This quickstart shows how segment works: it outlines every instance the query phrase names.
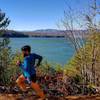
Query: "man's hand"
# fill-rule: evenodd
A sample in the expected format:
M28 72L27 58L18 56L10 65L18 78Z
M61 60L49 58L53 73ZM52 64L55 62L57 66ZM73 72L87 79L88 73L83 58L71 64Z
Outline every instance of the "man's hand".
M17 61L16 64L18 67L21 63L21 61Z

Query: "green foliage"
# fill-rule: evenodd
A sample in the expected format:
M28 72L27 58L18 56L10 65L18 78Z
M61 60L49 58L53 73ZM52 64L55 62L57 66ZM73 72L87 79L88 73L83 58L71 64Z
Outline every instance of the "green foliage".
M9 46L9 42L10 42L9 38L1 38L0 41L0 84L6 84L8 82L9 78L8 69L10 66L10 62L12 58L11 52L11 48ZM3 33L6 28L9 24L10 22L9 18L6 18L5 13L4 13L0 10L0 35L3 35L1 33Z
M90 77L93 75L93 71L95 71L95 81L97 77L98 79L100 75L99 70L100 72L99 68L100 69L99 65L100 67L100 34L99 32L95 32L97 33L90 34L88 37L86 42L82 48L80 48L80 49L69 62L69 63L64 66L65 73L69 76L74 76L78 75L82 77L80 78L86 77L86 79L88 82L92 82L91 81L93 77ZM85 76L83 76L82 71L85 70ZM93 65L94 64L95 69L92 69ZM94 51L94 56L93 54ZM84 68L86 69L83 69Z
M16 65L16 62L19 61L23 62L23 57L21 53L17 52L14 54L13 53L13 58L10 63L11 64L10 71L11 69L12 73L11 72L12 76L18 77L16 76L21 73L21 71L19 67L19 66Z
M56 64L54 68L56 72L61 73L59 72L63 72L63 66L59 65L61 64Z
M80 84L78 83L82 82L82 77L80 75L76 74L77 75L73 76L74 81L76 84Z
M55 72L55 70L53 64L51 64L47 61L43 61L43 62L37 69L38 75L43 75L50 74L54 74Z
M76 75L79 75L80 73L80 67L77 65L79 65L78 62L79 64L78 59L77 57L73 57L69 62L70 63L67 63L64 67L64 72L67 76L71 76L72 77Z
M7 18L5 13L0 10L0 34L1 36L4 32L4 31L8 26L10 22L9 18Z
M0 84L6 84L6 83L8 79L9 81L7 72L9 65L10 67L11 55L11 48L9 46L9 39L8 39L4 38L6 39L1 39L0 44Z

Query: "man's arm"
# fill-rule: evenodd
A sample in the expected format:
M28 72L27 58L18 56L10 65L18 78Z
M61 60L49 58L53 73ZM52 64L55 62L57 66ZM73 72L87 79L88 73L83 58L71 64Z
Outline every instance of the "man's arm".
M28 66L29 68L30 66L29 62L27 58L25 58L23 63L21 63L20 61L19 66L23 71L24 73L25 71L26 76L29 77L30 77L30 76L27 70L28 70Z
M36 60L37 58L38 60L37 65L35 66L39 66L42 61L43 57L37 54L34 54Z

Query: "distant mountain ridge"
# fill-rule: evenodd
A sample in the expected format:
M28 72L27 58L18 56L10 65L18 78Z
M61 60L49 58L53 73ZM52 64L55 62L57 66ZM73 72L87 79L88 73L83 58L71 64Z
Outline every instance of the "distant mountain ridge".
M45 32L50 33L57 33L58 32L59 33L63 31L65 30L63 30L51 29L43 29L39 30L35 30L34 32L40 33L38 32L47 33Z
M28 31L21 31L7 30L3 32L5 33L0 36L3 37L65 37L65 33L67 32L68 33L69 32L70 34L69 30L64 30L50 29L40 29L42 30ZM83 31L81 30L75 30L75 34L78 35L79 31L80 33L84 31L85 33L84 29Z
M64 36L64 31L63 30L49 29L43 29L39 30L31 31L27 32L29 31L23 32L26 36L27 33L29 36L33 36L40 37L38 36L43 37L64 37L65 35Z

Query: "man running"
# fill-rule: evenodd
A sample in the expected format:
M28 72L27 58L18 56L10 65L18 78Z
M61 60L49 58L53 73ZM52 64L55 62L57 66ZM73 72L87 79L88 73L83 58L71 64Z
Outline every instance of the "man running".
M42 60L42 56L38 55L34 53L31 53L31 47L27 45L21 48L23 56L24 56L24 60L22 64L20 61L17 61L17 65L20 66L21 70L22 69L23 74L20 76L19 77L16 82L22 91L24 92L28 91L26 89L26 85L25 83L26 79L29 85L30 83L30 86L34 89L37 94L41 99L42 100L46 99L45 98L45 96L43 92L40 88L39 84L36 83L36 75L35 64L37 59L38 61L36 65L37 68L40 64Z

